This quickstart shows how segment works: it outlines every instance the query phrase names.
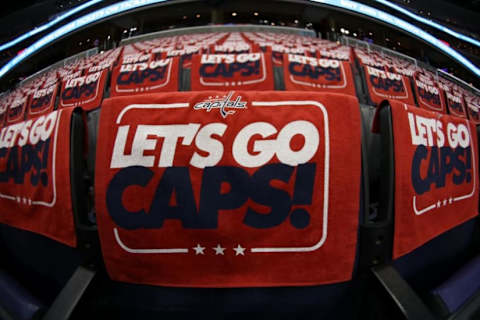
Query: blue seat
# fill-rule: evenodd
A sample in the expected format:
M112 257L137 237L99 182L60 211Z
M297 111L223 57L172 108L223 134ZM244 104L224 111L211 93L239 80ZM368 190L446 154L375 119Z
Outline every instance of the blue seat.
M35 319L43 313L44 309L44 305L35 297L10 276L0 269L0 318L5 318L9 317L13 319L26 320Z

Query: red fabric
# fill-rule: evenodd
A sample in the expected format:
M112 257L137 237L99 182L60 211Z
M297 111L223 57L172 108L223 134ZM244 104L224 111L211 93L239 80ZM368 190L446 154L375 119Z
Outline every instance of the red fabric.
M178 91L178 73L179 57L170 58L150 61L142 63L120 65L115 68L112 74L111 89L111 96L119 96L146 93Z
M473 98L465 101L466 103L468 114L468 118L473 122L476 124L480 124L480 99Z
M237 54L212 54L196 55L192 58L191 81L191 91L208 90L226 90L230 89L235 90L274 90L274 85L271 58L270 55L261 53Z
M96 108L100 106L102 101L108 70L105 70L89 74L62 82L62 86L59 105L59 108L76 107L81 107L83 110L88 111Z
M57 82L49 87L42 89L37 89L33 94L28 107L27 120L53 111L57 94L58 87Z
M397 258L410 252L428 241L471 218L478 214L478 157L476 128L474 124L465 119L446 115L391 101L395 151L395 217L394 248L393 257Z
M271 53L273 65L278 66L282 66L284 62L284 56L287 54L291 54L308 56L306 51L305 48L298 47L298 48L287 47L283 45L278 44L276 45L272 45L271 48Z
M1 97L0 98L0 128L4 126L5 125L8 112L8 96L4 95Z
M82 77L83 73L83 70L72 70L67 72L60 77L62 81L67 81L76 78Z
M222 44L218 44L213 46L213 52L216 53L223 53L236 54L254 52L251 45L246 42L242 42L238 41L240 42L230 42Z
M414 104L414 100L413 95L408 78L399 74L389 72L368 66L364 66L366 81L372 102L378 105L383 101L388 99L398 101L412 105Z
M467 118L464 101L462 95L459 93L455 93L452 89L452 93L446 92L445 91L446 96L446 100L449 111L450 114L458 117Z
M4 126L6 118L7 112L7 108L8 106L0 104L0 128Z
M356 96L351 69L349 63L337 60L311 58L303 56L291 55L289 54L284 56L284 72L285 86L286 90L300 90L328 92L346 94Z
M348 50L342 49L330 49L332 50L324 49L320 49L316 51L315 56L320 57L318 58L332 59L337 60L346 61L350 62L352 53L351 48L348 48Z
M171 93L107 99L103 104L100 119L95 179L97 218L104 259L109 274L113 280L156 285L202 287L284 286L334 283L351 279L355 257L358 222L360 175L360 123L358 102L355 98L344 95L294 92L206 92ZM230 100L225 109L206 103ZM304 154L300 159L298 153L288 155L290 149Z
M71 202L70 169L69 157L70 153L70 123L73 108L65 110L55 111L37 118L0 129L0 209L0 222L19 228L38 233L68 245L75 247L76 243Z
M202 47L196 46L187 46L189 47L185 47L182 49L172 49L166 52L165 55L166 58L172 58L177 57L179 60L183 68L191 68L192 62L192 58L194 55L201 54L205 51Z
M25 117L25 111L29 103L30 98L27 94L19 93L14 93L14 96L9 100L8 104L8 108L6 120L6 125L17 123L23 121Z
M414 86L419 107L429 110L444 113L446 113L446 107L443 93L438 86L436 86L433 80L427 79L429 78L420 74L416 74L413 80Z

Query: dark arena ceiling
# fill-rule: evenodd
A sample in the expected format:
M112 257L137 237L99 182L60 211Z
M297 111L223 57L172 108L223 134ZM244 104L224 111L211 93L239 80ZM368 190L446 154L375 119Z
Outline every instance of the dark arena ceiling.
M453 73L478 86L478 78L467 72L450 58L422 42L392 28L372 21L365 25L365 18L353 16L342 11L314 6L308 1L299 0L289 1L263 0L259 6L259 1L207 0L191 1L185 0L166 1L167 7L161 6L137 11L109 19L68 36L62 40L58 41L28 60L29 64L12 73L9 83L55 62L99 44L99 50L107 49L108 41L118 42L125 37L173 28L213 24L255 24L280 25L312 29L316 31L326 38L331 36L332 30L337 33L342 28L351 31L350 35L362 40L368 39L372 42L417 58ZM85 0L56 0L34 1L10 1L0 14L0 43L4 43L22 34L54 19L63 13L88 1ZM425 17L476 39L480 39L480 23L479 0L458 1L448 0L436 0L434 5L429 0L392 0L391 2L404 7L418 15ZM480 48L421 24L372 0L358 0L367 5L378 8L416 25L447 43L476 65L480 67ZM0 52L0 65L4 65L29 45L52 30L47 30L8 49ZM66 19L59 26L90 12L119 1L106 0L98 3ZM253 11L259 14L253 16Z

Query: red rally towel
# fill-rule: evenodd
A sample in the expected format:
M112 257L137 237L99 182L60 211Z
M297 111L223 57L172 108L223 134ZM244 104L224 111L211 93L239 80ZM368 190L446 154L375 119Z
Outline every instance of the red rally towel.
M395 153L395 204L394 259L404 255L439 235L477 215L478 211L478 172L477 137L475 125L468 120L424 110L398 102L391 101L393 122Z
M372 102L378 105L386 99L398 101L412 105L414 104L414 100L408 77L395 73L390 72L370 66L364 66L366 80L369 92Z
M206 54L196 55L192 58L191 81L191 91L208 90L273 90L274 86L272 66L271 58L269 54L259 53L245 53L241 54Z
M303 90L338 93L356 96L351 69L349 62L342 61L338 60L313 58L299 55L286 54L284 57L284 72L285 86L286 90Z
M33 93L29 103L27 115L27 119L29 119L40 116L40 115L49 113L49 112L53 111L57 94L57 90L58 86L56 82L54 84L45 88L38 89Z
M418 73L414 75L413 81L418 103L420 107L425 109L442 113L446 113L446 105L443 93L433 80L422 74Z
M469 119L476 124L480 124L480 98L465 97L466 107Z
M446 100L449 111L449 113L458 117L467 118L467 114L466 113L464 100L462 94L458 92L451 90L451 92L445 92L446 96Z
M161 59L135 63L118 65L114 70L112 75L111 96L120 96L144 93L165 92L178 91L178 73L179 57L173 57L171 58Z
M60 99L59 108L80 107L84 110L87 111L94 109L100 106L102 101L108 70L104 70L67 80L62 82L61 96Z
M333 283L351 279L355 257L358 222L360 183L360 122L358 101L351 96L302 92L233 92L208 91L110 98L103 103L100 119L95 184L99 231L103 254L108 273L114 280L155 285L194 287L294 286Z
M0 222L19 228L38 233L70 246L76 246L76 238L74 228L71 199L70 171L70 125L73 109L54 111L48 114L0 129L0 209Z
M30 97L28 94L19 92L13 94L8 103L8 109L6 119L6 125L17 123L23 121L25 116L25 111L29 103Z

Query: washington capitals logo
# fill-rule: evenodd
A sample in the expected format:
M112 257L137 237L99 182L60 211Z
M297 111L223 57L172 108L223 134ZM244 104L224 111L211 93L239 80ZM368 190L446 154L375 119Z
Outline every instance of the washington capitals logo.
M234 101L232 98L234 91L230 91L228 94L221 97L217 96L213 97L211 96L205 101L195 104L194 110L206 109L208 113L213 109L219 109L221 114L224 119L229 115L235 114L236 110L227 110L230 109L247 109L247 102L241 102L242 97L238 96Z

